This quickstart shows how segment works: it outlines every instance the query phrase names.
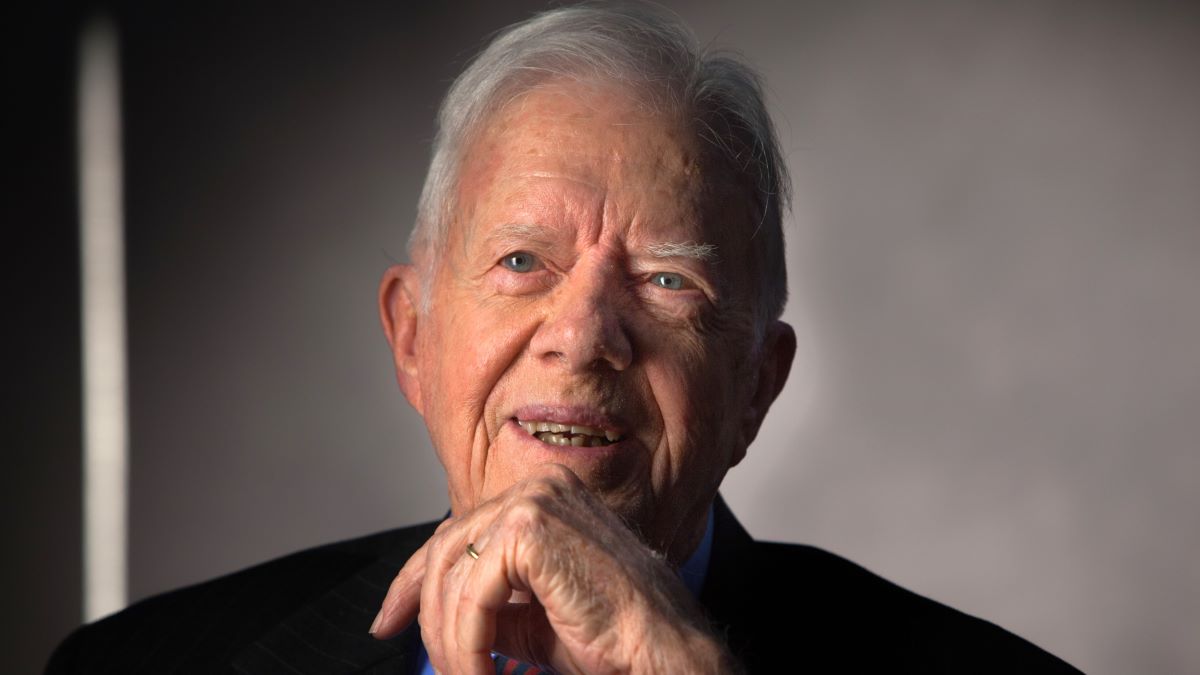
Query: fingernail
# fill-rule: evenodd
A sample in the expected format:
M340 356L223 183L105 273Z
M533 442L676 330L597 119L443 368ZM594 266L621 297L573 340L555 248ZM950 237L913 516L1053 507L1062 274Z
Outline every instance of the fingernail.
M370 635L374 636L377 632L379 627L382 622L384 613L382 608L377 614L371 626L368 631Z

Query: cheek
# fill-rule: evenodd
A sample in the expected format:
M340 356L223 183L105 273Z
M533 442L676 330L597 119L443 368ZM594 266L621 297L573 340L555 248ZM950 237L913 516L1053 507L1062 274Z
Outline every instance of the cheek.
M688 473L694 462L710 458L715 465L722 465L721 457L729 454L727 434L733 406L731 394L735 384L730 376L731 365L724 356L725 342L696 334L690 334L662 342L660 348L647 354L648 374L654 397L662 417L664 433L662 454L655 458L656 472L672 474L659 480L674 480L674 476Z
M451 301L445 306L470 306L469 310L444 313L437 318L426 342L425 361L434 377L429 378L432 391L423 393L431 413L437 418L428 420L431 430L453 430L454 435L474 433L485 420L489 401L499 381L523 352L529 331L522 321L514 321L512 313L497 313L487 306Z

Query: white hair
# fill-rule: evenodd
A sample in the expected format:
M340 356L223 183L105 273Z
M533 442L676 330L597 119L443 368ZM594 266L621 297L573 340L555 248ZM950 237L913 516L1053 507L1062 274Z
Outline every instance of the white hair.
M422 275L428 286L457 208L457 178L466 151L488 118L519 96L553 78L614 82L636 93L649 105L679 112L693 127L694 133L715 148L734 179L743 186L758 218L750 237L754 237L761 296L756 312L759 327L782 313L787 293L781 213L788 207L791 186L773 126L765 105L759 76L735 56L703 50L692 32L674 15L654 4L579 5L550 10L502 30L452 84L439 110L431 163L418 205L417 223L409 240L409 255L423 264ZM426 310L430 293L422 292Z

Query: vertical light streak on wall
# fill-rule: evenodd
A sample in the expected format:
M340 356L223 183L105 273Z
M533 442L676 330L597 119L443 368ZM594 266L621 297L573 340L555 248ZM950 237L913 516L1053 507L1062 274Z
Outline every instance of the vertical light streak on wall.
M126 601L127 493L127 401L120 98L118 36L112 22L100 17L85 24L81 35L78 92L78 126L83 349L84 449L84 616L89 621L125 607Z

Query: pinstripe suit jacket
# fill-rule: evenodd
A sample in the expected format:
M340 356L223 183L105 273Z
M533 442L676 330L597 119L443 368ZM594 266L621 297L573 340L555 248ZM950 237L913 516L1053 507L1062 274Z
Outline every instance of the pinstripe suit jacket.
M366 633L391 580L409 556L434 532L434 522L311 549L198 585L144 600L113 616L74 631L53 654L47 673L414 673L417 666L419 631L413 628L387 643L375 640ZM837 556L808 546L754 542L718 497L715 511L714 545L702 601L714 625L750 672L792 672L801 669L849 671L1047 673L1078 672L1044 651L998 627L909 592Z

